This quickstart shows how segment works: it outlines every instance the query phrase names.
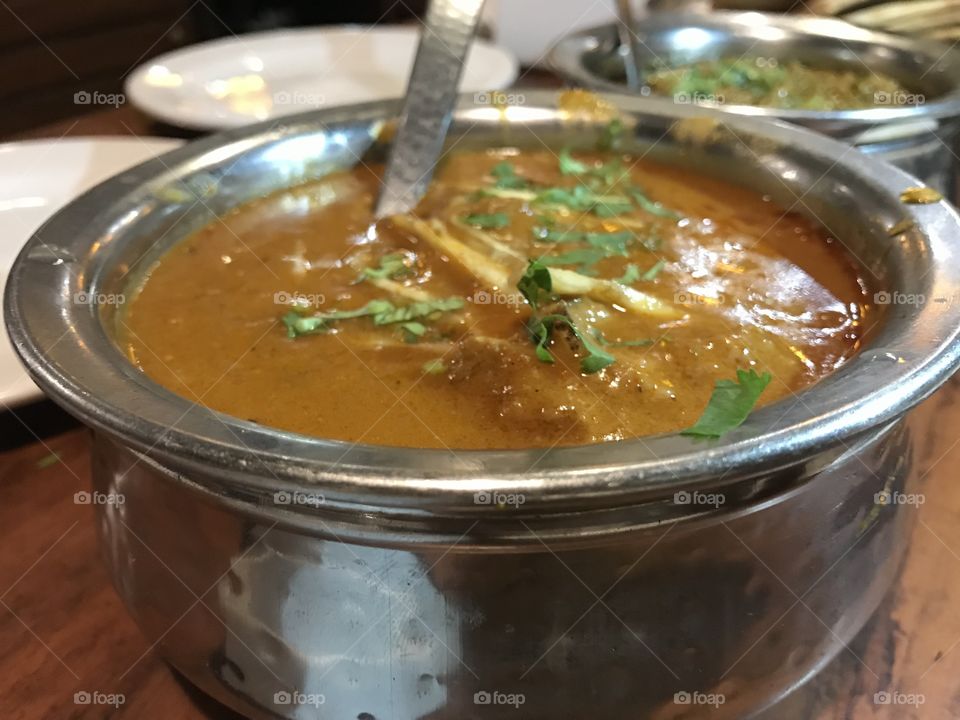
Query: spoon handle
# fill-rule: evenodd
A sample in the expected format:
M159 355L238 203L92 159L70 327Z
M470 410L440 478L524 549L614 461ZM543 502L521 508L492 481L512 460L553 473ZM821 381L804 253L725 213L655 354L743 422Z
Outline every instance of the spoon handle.
M433 0L428 9L407 91L402 113L385 172L384 181L375 211L376 218L405 212L413 208L426 190L440 155L451 119L466 55L477 26L484 0Z
M618 23L617 24L619 39L622 50L626 55L624 58L627 86L635 90L640 88L640 69L638 65L639 54L637 45L636 26L634 15L631 5L631 0L617 0Z

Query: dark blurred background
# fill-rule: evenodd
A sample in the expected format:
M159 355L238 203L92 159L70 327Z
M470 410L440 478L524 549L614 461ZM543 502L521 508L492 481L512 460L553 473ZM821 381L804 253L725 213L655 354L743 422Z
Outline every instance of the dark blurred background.
M201 41L244 32L305 25L412 21L424 8L427 0L355 0L351 2L304 0L72 0L3 0L0 4L0 103L5 110L0 115L0 136L80 114L86 109L71 102L75 91L82 90L115 93L122 91L124 77L140 63L177 47Z

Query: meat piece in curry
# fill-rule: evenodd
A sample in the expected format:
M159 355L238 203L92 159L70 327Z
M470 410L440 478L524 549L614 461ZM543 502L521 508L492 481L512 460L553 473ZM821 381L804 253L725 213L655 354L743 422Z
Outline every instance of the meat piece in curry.
M435 448L535 448L604 442L685 429L697 435L716 436L738 425L752 408L793 394L834 370L857 350L872 311L855 263L822 228L752 192L689 172L609 151L529 151L504 148L450 156L415 212L371 224L371 208L378 189L378 172L363 166L244 205L177 244L150 270L122 320L122 343L132 362L165 387L212 409L269 426L349 442Z

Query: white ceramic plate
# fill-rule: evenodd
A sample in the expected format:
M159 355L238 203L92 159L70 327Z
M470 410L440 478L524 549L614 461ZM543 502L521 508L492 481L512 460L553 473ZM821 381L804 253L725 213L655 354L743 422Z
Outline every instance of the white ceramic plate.
M15 257L31 234L54 212L84 191L113 175L179 145L180 141L157 138L78 138L56 140L0 144L0 295ZM41 392L28 377L11 348L4 326L0 321L0 410L41 398Z
M168 123L196 129L213 130L234 127L310 109L399 97L403 96L418 41L417 27L342 27L289 29L244 35L199 44L163 55L136 69L126 80L126 97L140 109ZM504 88L516 79L518 64L509 51L478 40L471 48L461 83L462 92L477 92Z

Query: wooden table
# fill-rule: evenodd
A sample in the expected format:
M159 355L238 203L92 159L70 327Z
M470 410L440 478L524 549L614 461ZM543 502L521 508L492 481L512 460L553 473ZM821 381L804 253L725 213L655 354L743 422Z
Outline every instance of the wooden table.
M37 720L43 718L112 718L180 720L225 719L238 717L191 689L160 660L126 614L99 560L91 507L74 502L74 493L90 488L88 435L80 428L0 453L0 720ZM930 419L931 433L916 439L915 457L923 476L926 503L917 509L917 523L902 576L867 629L826 670L764 717L771 719L864 720L869 717L884 720L960 718L960 486L955 477L960 459L960 377L923 404L917 411ZM50 126L29 134L34 137L91 134L170 134L129 107ZM75 692L122 695L125 701L118 708L74 703ZM878 691L923 697L923 705L877 705L873 699ZM45 413L34 409L27 423L42 432ZM0 416L5 423L20 426L17 418Z

